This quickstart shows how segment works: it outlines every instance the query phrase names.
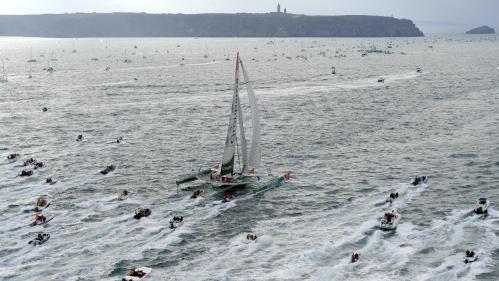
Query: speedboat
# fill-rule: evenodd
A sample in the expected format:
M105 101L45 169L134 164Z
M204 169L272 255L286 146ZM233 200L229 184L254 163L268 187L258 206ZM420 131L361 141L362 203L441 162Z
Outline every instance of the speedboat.
M393 191L386 200L386 202L388 202L392 203L393 201L399 197L399 193L397 192L394 193Z
M377 82L380 83L384 83L385 82L385 78L381 77L379 78L378 78Z
M422 68L421 67L417 67L416 70L417 73L422 73Z
M129 192L124 192L126 191L122 192L118 197L118 200L123 201L121 200L126 200L129 196Z
M7 158L8 162L11 163L15 162L16 161L20 158L20 154L16 153L14 153L7 156Z
M420 184L427 184L429 180L429 177L424 175L422 176L416 176L414 180L410 183L415 186L416 186Z
M110 172L114 171L116 167L114 166L116 165L109 165L111 166L107 166L104 170L100 171L100 173L105 175L109 173Z
M132 269L128 272L126 276L122 278L122 281L137 281L145 279L150 273L151 273L152 269L147 267L141 267L133 269Z
M385 230L394 230L398 227L397 226L401 219L401 214L397 213L394 211L390 212L386 212L381 220L380 225L380 229Z
M147 217L151 214L151 210L148 208L137 208L135 211L135 212L134 218L139 220L143 217Z
M177 216L173 217L170 221L169 220L170 226L171 229L175 229L181 226L183 223L184 222L183 217L178 217Z
M49 240L50 236L49 234L41 234L40 236L30 241L28 244L36 245L40 245L44 243Z
M476 256L473 250L467 250L465 254L465 256L464 263L468 263L475 262L478 258L477 254Z
M487 211L489 204L489 200L486 198L479 198L477 202L477 206L475 207L473 211L477 214L485 214L489 211Z

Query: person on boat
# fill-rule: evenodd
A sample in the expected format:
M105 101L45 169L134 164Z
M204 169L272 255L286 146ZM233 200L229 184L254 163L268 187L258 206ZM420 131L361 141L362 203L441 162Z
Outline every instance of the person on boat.
M126 190L123 190L121 194L122 196L126 196L130 193Z
M43 198L38 198L37 201L37 206L39 207L43 207L47 204L47 200Z
M51 179L50 177L46 179L46 183L50 183L48 184L53 183L52 177Z
M121 137L118 137L116 141L117 143L121 143L121 142L123 139L123 137L119 136Z
M392 217L393 219L394 215L393 213L385 213L384 219L385 218L388 224L389 222L390 224Z
M136 269L133 269L129 270L129 271L127 275L133 277L137 277L141 278L146 275L146 273L140 270Z
M230 194L225 194L222 202L225 202L223 203L229 202L233 200L234 196Z
M417 185L421 182L421 178L418 176L416 176L413 182L414 187L415 186Z
M46 220L45 216L42 214L39 215L38 212L36 212L35 217L35 223L41 222L45 222Z
M204 191L205 190L199 189L194 191L192 197L191 195L191 199L194 199L201 195Z
M23 164L23 166L27 166L32 164L36 162L37 161L32 158L25 160Z
M34 167L34 169L42 168L44 166L43 162L37 162Z
M36 236L35 240L42 241L44 238L44 234L40 233L38 233L37 238Z
M473 258L475 253L474 252L473 250L469 251L471 250L467 250L466 253L466 257L469 258Z
M359 255L358 253L352 253L351 260L352 263L354 263L358 261L360 256Z
M255 234L247 234L247 240L249 240L253 241L257 239L257 235Z
M81 134L80 133L77 137L76 141L82 141L83 139L83 135Z

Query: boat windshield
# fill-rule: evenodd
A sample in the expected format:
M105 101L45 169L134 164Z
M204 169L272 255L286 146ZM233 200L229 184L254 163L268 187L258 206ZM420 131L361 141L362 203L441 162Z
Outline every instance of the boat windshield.
M487 199L485 198L480 198L479 201L480 204L486 204Z

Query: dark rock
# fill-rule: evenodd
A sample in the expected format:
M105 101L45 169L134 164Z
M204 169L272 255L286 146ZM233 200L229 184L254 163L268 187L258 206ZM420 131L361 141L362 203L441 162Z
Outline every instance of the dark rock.
M495 34L495 30L492 28L488 26L482 26L475 28L466 32L466 34Z

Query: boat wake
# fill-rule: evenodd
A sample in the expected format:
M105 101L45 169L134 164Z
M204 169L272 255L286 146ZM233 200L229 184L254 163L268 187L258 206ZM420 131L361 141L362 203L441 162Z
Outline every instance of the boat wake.
M390 83L399 82L397 81L414 79L422 75L415 71L410 72L399 74L393 74L383 75L379 77L368 78L364 79L357 80L347 84L343 83L344 84L337 84L336 86L342 89L357 89L361 88L380 87ZM384 82L377 82L380 77L384 78Z

